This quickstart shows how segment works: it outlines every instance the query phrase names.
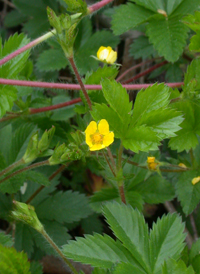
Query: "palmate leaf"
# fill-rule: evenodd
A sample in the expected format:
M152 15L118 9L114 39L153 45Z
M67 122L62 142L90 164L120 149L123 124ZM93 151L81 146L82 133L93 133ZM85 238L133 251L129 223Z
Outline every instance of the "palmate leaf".
M116 267L113 273L114 274L126 274L130 273L139 274L145 274L148 273L144 270L140 269L136 266L132 265L128 263L120 262Z
M154 273L159 273L165 260L170 257L177 260L179 258L182 251L184 247L185 234L184 233L184 225L181 221L181 218L175 214L169 215L163 216L162 219L158 219L156 224L154 223L151 231L150 232L150 255L151 267Z
M145 59L147 59L149 57L153 57L151 56L155 54L155 51L153 45L149 43L149 41L148 37L144 36L139 36L130 47L130 48L129 52L131 56L132 56L136 59L140 58Z
M185 44L186 46L186 41L188 29L180 20L181 19L179 16L173 17L170 16L166 18L163 16L158 16L157 18L151 19L147 27L147 34L149 37L150 42L154 45L155 48L161 56L164 56L166 60L170 62L174 62L178 60L179 56L182 54Z
M0 274L14 274L12 273L19 274L30 274L29 268L30 270L30 264L28 260L27 255L23 252L19 253L13 248L8 248L1 245L0 246Z
M184 83L184 87L183 88L185 94L187 92L187 88L188 86L190 87L191 82L194 83L194 87L192 88L199 90L200 88L200 59L194 59L189 66L188 65L187 71L185 75ZM191 92L191 90L188 91Z
M174 10L172 15L174 16L181 15L181 16L192 13L196 10L197 10L197 9L199 5L199 0L192 0L194 1L187 0L183 0L178 7ZM173 1L167 1L170 2L175 2ZM169 4L170 6L170 3Z
M94 234L94 236L86 235L85 238L77 238L76 241L69 241L69 244L63 246L62 251L66 257L86 264L90 264L95 267L107 268L111 268L115 264L122 261L127 262L133 263L134 260L130 253L123 247L119 241L115 241L110 237L106 235L102 236L98 234Z
M137 261L137 267L144 270L148 273L150 269L150 260L148 251L149 249L148 231L148 227L144 219L143 215L136 210L133 210L133 208L122 204L116 203L108 203L104 206L103 211L108 223L116 236L130 252Z
M195 274L194 270L193 270L192 266L187 267L183 261L181 260L178 261L178 262L172 259L167 260L164 264L163 268L162 269L162 274L172 274L170 273L177 274Z
M119 35L131 29L144 22L148 19L155 13L143 7L136 5L133 3L129 3L125 5L121 5L120 7L116 8L114 14L113 12L112 20L111 25L112 23L112 29L115 35Z
M198 176L200 176L199 175L198 171L188 171L179 177L178 181L176 184L176 193L179 201L180 201L183 211L186 215L190 214L195 209L198 204L200 200L200 184L198 183L195 185L192 184L192 179Z

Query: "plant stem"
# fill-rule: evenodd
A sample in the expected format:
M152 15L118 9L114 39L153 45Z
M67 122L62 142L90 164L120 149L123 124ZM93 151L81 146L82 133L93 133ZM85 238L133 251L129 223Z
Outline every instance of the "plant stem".
M112 165L114 169L115 175L117 171L117 170L113 155L112 155L111 151L109 147L107 147L107 149L108 155L111 161Z
M102 152L108 165L109 165L111 171L114 177L116 177L116 175L113 168L108 159L104 151L102 150L104 152Z
M186 241L189 248L191 248L191 247L193 243L193 239L187 228L185 227L184 233L185 231L186 235ZM175 208L171 202L168 201L164 203L164 205L168 212L173 213L177 213L176 209Z
M64 165L60 166L49 178L49 181L53 180L57 175L65 169L68 165ZM28 204L36 197L38 193L40 193L45 186L43 185L39 187L30 197L26 202L26 204Z
M124 190L124 185L120 185L119 188L119 192L121 199L121 201L125 204L126 204L126 200Z
M56 30L54 28L53 30L40 37L36 39L19 49L8 55L2 59L0 61L0 66L1 66L18 55L31 48L48 39L54 35L56 34Z
M0 177L4 175L12 170L17 167L24 164L24 163L23 159L18 160L20 161L15 162L0 172Z
M1 180L0 179L0 183L2 183L7 180L13 177L18 174L23 173L25 171L38 167L46 165L50 165L49 164L48 160L47 160L37 163L31 165L16 171L7 176Z
M192 212L189 216L190 217L190 221L193 231L194 235L194 239L195 241L198 240L198 233L196 225L193 214Z
M96 3L89 7L88 8L88 14L93 13L93 12L98 10L103 7L109 3L113 2L115 0L103 0L101 1Z
M78 274L78 273L70 261L67 259L59 248L46 232L44 229L41 232L41 233L43 236L54 249L60 256L68 266L71 269L72 273L77 274Z
M142 72L127 80L123 82L123 84L127 84L147 74L160 67L168 63L168 61L164 61L160 63L155 65L148 69Z
M193 168L194 166L195 160L193 152L193 151L192 147L189 152L190 154L191 162Z
M38 82L34 81L18 80L8 79L0 78L0 84L7 85L26 86L53 89L81 90L81 86L77 84L68 84L58 83ZM139 90L143 88L147 88L150 86L155 85L153 84L123 84L125 85L121 85L128 90ZM88 90L100 90L102 89L101 85L85 85L85 88ZM180 87L185 84L182 82L178 82L176 83L165 83L165 85L166 85L173 88L178 87Z
M68 59L73 69L77 79L80 85L86 100L88 105L89 109L92 110L92 104L90 99L88 95L85 87L80 76L74 61L73 55L72 57L69 57Z
M123 150L123 146L121 141L118 153L118 171L121 167L122 159Z

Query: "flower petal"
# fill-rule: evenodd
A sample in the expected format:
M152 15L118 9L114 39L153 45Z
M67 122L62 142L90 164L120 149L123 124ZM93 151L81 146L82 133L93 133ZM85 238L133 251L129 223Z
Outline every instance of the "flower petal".
M104 135L103 144L106 148L107 147L114 142L114 133L113 132L109 132L105 137Z
M108 120L103 119L101 120L100 121L98 125L98 130L100 134L105 135L109 134L109 125L107 121Z
M93 145L92 140L89 134L86 134L86 144L90 147L94 146Z
M95 121L91 121L89 125L87 127L85 131L86 135L89 134L90 135L94 134L97 130L97 123Z
M94 144L93 146L89 148L91 152L92 151L100 150L106 147L102 144Z
M108 62L106 63L112 64L116 61L117 57L117 52L112 50L108 56L106 60Z

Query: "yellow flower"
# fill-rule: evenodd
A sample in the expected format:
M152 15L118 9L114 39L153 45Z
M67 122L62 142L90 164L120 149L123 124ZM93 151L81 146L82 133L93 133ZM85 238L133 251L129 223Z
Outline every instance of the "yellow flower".
M185 164L181 163L180 163L177 165L183 168L186 168L187 170L187 166Z
M155 157L147 157L147 162L149 171L150 170L157 170L157 165L159 164L155 162Z
M94 151L103 149L109 146L114 140L114 133L109 131L109 126L108 122L104 119L102 119L98 124L94 121L90 122L85 131L86 137L86 142L89 147L90 151Z
M192 184L194 185L200 181L200 176L196 177L192 179Z
M98 51L97 54L97 58L101 61L109 64L113 64L116 60L117 58L117 52L112 50L112 48L108 46L108 47L101 46Z

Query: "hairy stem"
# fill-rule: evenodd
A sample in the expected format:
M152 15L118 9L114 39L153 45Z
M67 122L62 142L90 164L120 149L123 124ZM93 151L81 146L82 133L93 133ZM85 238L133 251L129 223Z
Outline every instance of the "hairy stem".
M53 89L59 89L76 90L80 90L81 88L81 86L77 84L69 84L57 83L41 82L31 81L21 80L17 80L0 78L0 84L7 85L26 86ZM152 84L123 84L125 85L121 85L128 90L139 90L143 88L149 88L147 87L154 85ZM102 89L101 85L85 85L85 89L90 90L100 90ZM182 82L179 82L175 83L164 83L168 86L173 88L178 87L180 87L185 84Z
M107 147L107 149L108 155L111 161L112 165L114 169L115 175L117 171L117 170L113 155L112 155L111 151L109 147Z
M68 266L72 272L72 273L77 274L78 274L78 273L75 268L69 260L67 259L59 248L46 232L44 229L43 229L41 233L43 236L53 248L59 255L64 261Z
M31 48L48 39L54 35L56 34L56 30L54 28L53 30L40 37L36 39L19 49L8 55L2 59L0 61L0 66L1 66L10 60L27 50Z
M103 150L102 151L104 152L102 152L107 163L108 164L111 171L114 177L116 177L116 175L114 169L110 163L108 159L108 158Z
M189 216L190 218L190 222L193 230L194 238L195 241L198 240L198 232L195 221L193 214L192 212Z
M13 177L18 174L23 173L25 171L38 167L46 165L50 165L49 164L48 160L47 160L37 163L31 165L16 171L7 176L1 180L0 179L0 183L2 183L7 180Z
M119 192L121 199L121 201L125 204L126 204L126 200L124 190L124 185L120 185L119 188Z
M96 11L103 7L109 3L113 2L115 0L103 0L94 4L89 7L88 8L88 12L89 14L94 12L95 11Z
M76 66L74 60L73 56L69 58L68 59L72 67L78 81L80 85L86 100L88 105L89 109L92 110L92 104L90 99L88 95L85 87L80 76Z
M0 172L0 177L4 175L17 167L24 164L24 163L23 159L18 160L20 161L15 162Z

